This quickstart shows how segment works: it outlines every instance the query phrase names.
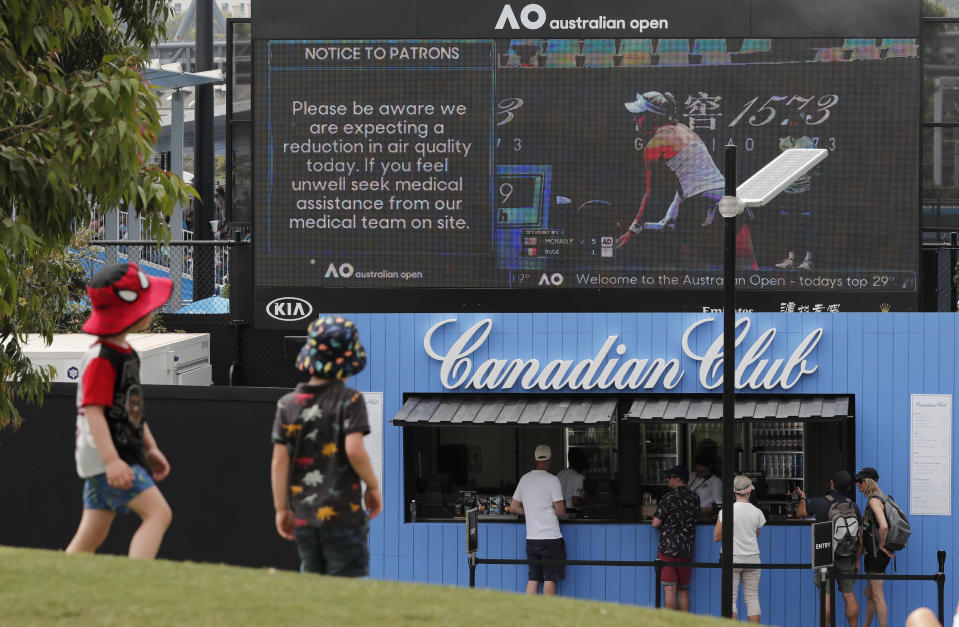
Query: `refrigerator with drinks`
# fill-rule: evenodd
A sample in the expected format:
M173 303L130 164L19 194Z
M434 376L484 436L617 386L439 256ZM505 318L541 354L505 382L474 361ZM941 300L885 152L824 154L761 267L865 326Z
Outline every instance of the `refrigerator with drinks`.
M588 466L588 474L596 475L615 476L618 470L617 461L617 448L616 423L613 421L607 424L587 426L566 427L565 432L565 442L564 461L569 459L569 449L580 449L585 456Z
M641 426L641 459L642 485L647 486L666 486L666 472L680 463L680 445L681 439L679 425L663 423L653 423Z

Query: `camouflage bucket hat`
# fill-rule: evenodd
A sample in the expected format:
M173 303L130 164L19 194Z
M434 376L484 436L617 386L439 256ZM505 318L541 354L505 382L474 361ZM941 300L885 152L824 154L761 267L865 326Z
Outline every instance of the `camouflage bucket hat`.
M358 338L358 329L353 322L343 316L323 316L311 323L307 330L308 336L296 359L296 369L317 377L333 379L345 379L362 371L366 364L366 353Z

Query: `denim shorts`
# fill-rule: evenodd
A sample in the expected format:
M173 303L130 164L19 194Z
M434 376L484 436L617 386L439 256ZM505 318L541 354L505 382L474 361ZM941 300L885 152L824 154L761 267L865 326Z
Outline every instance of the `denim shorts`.
M364 577L369 575L368 521L364 520L362 524L350 527L296 527L295 532L295 541L301 562L300 571L304 573L313 573L347 577Z
M129 513L127 503L144 491L156 485L149 474L141 465L135 464L130 466L133 473L133 483L129 489L121 489L110 486L105 473L87 478L84 483L83 499L84 509L112 510L118 513Z

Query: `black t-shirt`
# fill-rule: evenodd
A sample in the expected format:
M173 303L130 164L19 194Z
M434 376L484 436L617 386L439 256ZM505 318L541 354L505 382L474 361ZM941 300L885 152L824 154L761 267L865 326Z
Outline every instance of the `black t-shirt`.
M314 526L348 527L360 525L366 517L362 505L360 479L350 463L345 450L345 437L352 433L366 434L370 432L364 399L359 391L346 387L342 382L336 381L319 385L299 384L294 391L283 396L278 402L272 437L273 442L287 445L291 457L290 500L296 526Z
M808 515L815 516L817 522L824 522L828 520L828 510L832 504L824 497L815 497L807 499L806 506ZM852 501L852 505L856 514L857 520L862 521L862 514L855 501L849 498L845 493L835 490L830 490L827 495L832 496L835 501L839 501L848 499Z
M123 347L100 340L89 348L82 361L81 383L78 387L77 407L81 413L87 405L102 405L112 441L120 458L130 465L137 464L147 468L143 450L143 425L145 421L145 406L139 379L140 363L137 353L130 347ZM78 449L86 444L78 437Z

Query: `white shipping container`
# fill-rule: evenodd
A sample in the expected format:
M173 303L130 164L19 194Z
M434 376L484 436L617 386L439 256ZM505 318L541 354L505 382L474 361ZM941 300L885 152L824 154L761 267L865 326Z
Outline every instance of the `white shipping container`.
M190 385L212 385L212 367L210 363L210 335L206 333L134 333L126 337L138 354L141 362L141 382L145 384ZM56 369L55 382L77 382L80 374L79 370L82 357L96 340L95 336L84 334L54 334L52 345L46 346L41 335L31 334L23 348L23 352L35 366L50 365Z

